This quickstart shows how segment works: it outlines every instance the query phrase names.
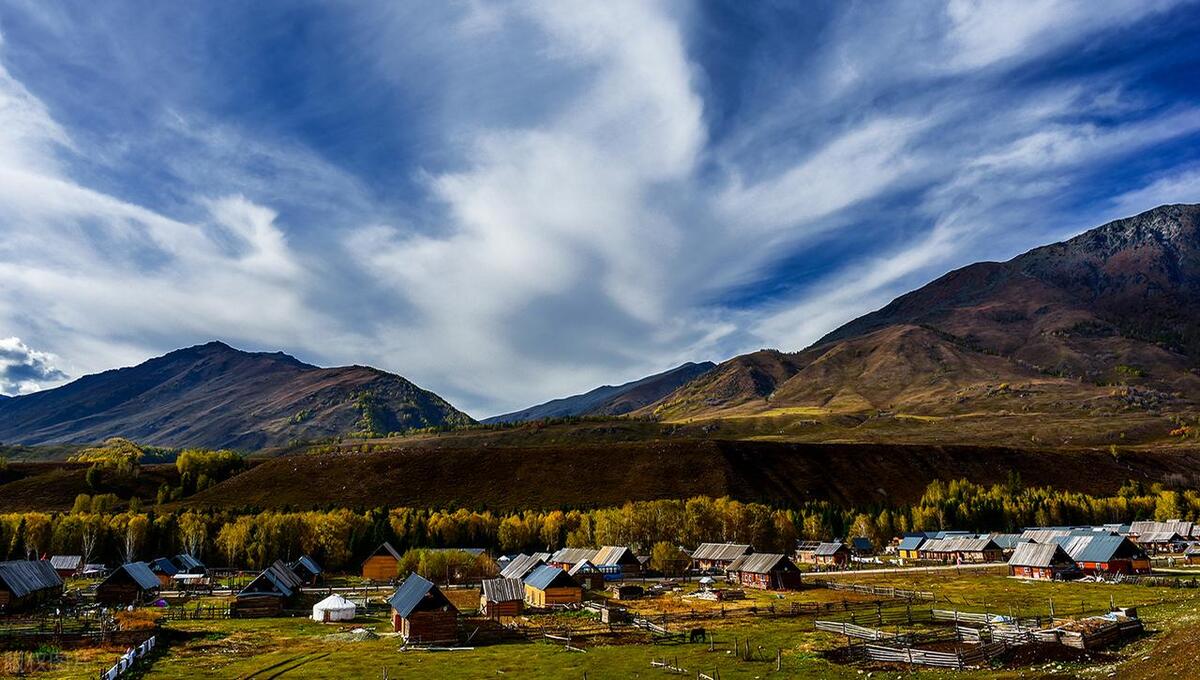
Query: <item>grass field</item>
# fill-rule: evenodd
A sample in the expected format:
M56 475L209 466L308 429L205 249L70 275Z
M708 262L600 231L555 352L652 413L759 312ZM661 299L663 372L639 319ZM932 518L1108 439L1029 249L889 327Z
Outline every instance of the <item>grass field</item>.
M384 614L358 618L351 626L328 626L300 618L241 620L172 621L166 636L171 641L152 662L130 677L159 678L200 677L225 678L383 678L430 678L614 678L681 677L651 666L651 660L667 658L687 670L687 677L719 670L721 678L796 678L909 677L907 670L878 666L844 665L826 657L826 653L844 644L842 637L813 630L813 616L780 618L732 614L732 610L775 606L782 610L794 602L832 602L869 597L843 591L813 589L787 594L750 592L748 599L720 603L686 598L679 592L627 603L632 611L651 618L664 612L698 611L702 617L693 625L703 625L718 643L712 652L707 643L652 645L648 636L626 635L577 642L588 651L572 652L553 642L513 642L454 652L404 651ZM1184 678L1193 672L1200 641L1200 590L1133 586L1023 582L997 574L949 571L845 577L850 581L934 591L939 607L1030 616L1054 610L1059 617L1105 609L1113 602L1119 606L1137 606L1149 632L1143 637L1121 647L1074 660L1018 664L965 672L921 670L922 677L1003 678L1058 677ZM95 678L122 650L68 651L69 663L54 671L34 674L38 678ZM533 625L597 627L588 613L528 616ZM328 637L359 625L377 632L380 638L356 642ZM729 650L733 639L750 642L755 660L743 661ZM454 599L464 610L476 606L475 591L452 591ZM775 671L776 650L782 651L782 670ZM728 618L719 617L723 605Z

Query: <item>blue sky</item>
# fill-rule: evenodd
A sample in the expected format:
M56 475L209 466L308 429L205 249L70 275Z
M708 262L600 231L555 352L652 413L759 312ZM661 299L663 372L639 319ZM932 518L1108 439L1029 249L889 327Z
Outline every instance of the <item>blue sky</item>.
M479 417L659 371L688 360L720 360L762 347L798 350L835 327L959 265L999 259L1161 203L1200 201L1200 7L1191 2L745 2L147 3L10 1L0 4L0 393L20 394L215 338L245 349L283 350L320 365L363 363L398 372Z

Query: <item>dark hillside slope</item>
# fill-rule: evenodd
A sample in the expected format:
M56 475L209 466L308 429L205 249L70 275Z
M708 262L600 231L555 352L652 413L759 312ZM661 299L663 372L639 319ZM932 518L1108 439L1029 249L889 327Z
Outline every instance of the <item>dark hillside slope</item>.
M198 446L255 449L299 439L316 439L359 431L386 433L414 427L469 424L472 420L433 393L420 389L402 377L367 367L318 368L281 353L249 353L216 342L179 350L135 366L84 377L61 387L0 402L0 442L26 444L97 442L115 435L160 446Z
M995 447L918 445L804 444L734 441L673 440L553 447L398 449L369 453L293 455L268 460L187 500L188 505L261 508L347 506L485 507L502 510L619 505L628 500L684 498L699 494L792 504L814 499L857 504L880 502L910 503L918 499L930 480L965 478L981 483L1004 483L1013 470L1027 483L1096 494L1113 494L1126 480L1160 481L1172 473L1191 475L1200 463L1200 451L1123 452L1118 460L1105 450L1041 451Z

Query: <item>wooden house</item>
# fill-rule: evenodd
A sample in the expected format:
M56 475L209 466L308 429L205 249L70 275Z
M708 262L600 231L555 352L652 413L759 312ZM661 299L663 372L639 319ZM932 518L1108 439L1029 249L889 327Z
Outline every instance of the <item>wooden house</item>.
M35 561L12 561L0 562L0 611L7 613L27 609L54 598L61 596L64 588L62 579L49 561L37 560Z
M495 578L482 581L482 592L480 602L480 613L488 618L495 619L520 615L524 609L524 601L525 595L523 582L519 579Z
M1062 546L1082 572L1086 574L1108 573L1139 574L1151 573L1150 558L1142 548L1125 536L1093 535L1091 536L1074 536L1066 539Z
M551 566L555 566L568 571L577 564L584 561L593 562L599 550L594 548L562 548L551 555L545 562Z
M927 540L921 547L919 551L922 560L956 564L963 563L977 563L1000 562L1004 561L1003 549L989 537L952 536L945 538Z
M850 554L850 550L844 543L838 542L824 542L819 544L813 552L813 564L824 566L843 566L849 562Z
M521 554L512 558L502 570L500 576L506 578L514 578L522 580L530 573L537 568L546 564L546 560L549 556L545 553L539 553L532 555Z
M1167 555L1180 554L1187 548L1188 542L1176 531L1162 531L1143 534L1136 539L1137 544L1147 552L1152 555L1162 554Z
M898 557L908 560L916 560L920 559L920 548L927 539L924 535L907 535L902 538L897 547L897 553Z
M579 583L566 572L559 568L546 565L542 565L529 574L524 580L525 600L530 606L539 607L577 603L581 603L583 599L583 590Z
M1018 544L1008 562L1011 575L1016 577L1043 580L1058 580L1078 572L1076 565L1067 552L1057 543L1040 544L1031 542L1023 542Z
M632 550L627 547L617 546L603 546L597 552L594 558L591 558L591 562L604 573L616 573L624 577L640 575L642 571L642 564Z
M404 581L388 601L392 609L392 619L394 628L407 643L441 643L458 641L457 617L459 612L434 583L412 572Z
M284 562L277 560L254 579L238 593L232 609L237 617L244 618L275 616L281 615L285 607L294 603L298 598L303 582Z
M144 561L124 564L112 571L96 588L96 599L99 603L117 606L122 606L146 602L157 597L161 587L161 582L158 577Z
M803 540L797 542L794 554L795 560L799 563L813 563L813 555L820 542L816 541Z
M383 542L362 564L362 578L369 581L388 582L394 581L398 578L399 564L401 557L399 552L387 542Z
M605 587L605 574L597 567L588 560L585 560L576 564L568 570L568 574L574 578L582 587L588 590L603 590Z
M850 538L848 546L853 556L866 557L876 554L875 546L869 538L862 536Z
M307 555L303 555L298 559L290 564L289 566L293 572L305 586L314 586L318 584L321 578L323 571L319 564Z
M172 560L177 570L177 575L204 576L207 572L207 568L200 560L193 556L185 553L177 555Z
M66 579L79 574L83 566L83 558L79 555L55 555L50 558L50 564L62 579Z
M156 558L148 563L151 570L158 579L162 587L169 587L174 576L178 573L178 569L170 559L166 558Z
M722 572L737 558L754 552L752 546L744 544L722 543L701 543L692 554L692 562L695 568L707 572L718 571Z
M737 558L727 569L727 576L733 581L745 587L767 590L793 590L801 588L801 570L786 556L782 554L755 553Z

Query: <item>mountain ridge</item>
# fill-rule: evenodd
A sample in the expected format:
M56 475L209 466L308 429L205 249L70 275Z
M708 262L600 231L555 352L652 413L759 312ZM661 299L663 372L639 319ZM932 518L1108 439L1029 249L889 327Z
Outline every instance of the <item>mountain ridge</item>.
M116 435L162 446L200 446L251 449L285 444L290 441L345 435L369 427L381 434L413 427L468 424L474 421L440 397L418 387L400 376L365 366L319 368L281 352L245 352L218 341L175 350L132 367L125 367L85 376L59 387L5 400L0 407L0 441L20 444L91 443Z

